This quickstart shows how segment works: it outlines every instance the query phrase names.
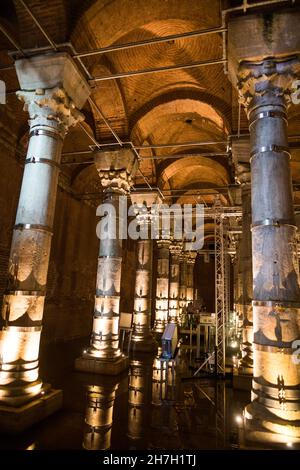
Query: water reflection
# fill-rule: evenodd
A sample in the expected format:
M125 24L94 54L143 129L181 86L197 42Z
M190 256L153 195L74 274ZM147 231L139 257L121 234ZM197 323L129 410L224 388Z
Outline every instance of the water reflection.
M130 363L129 376L128 401L128 430L127 434L129 438L134 441L139 440L144 438L149 429L149 423L151 411L151 379L153 362L153 358L151 356L147 358L132 359Z
M232 390L228 390L224 381L216 382L210 378L193 380L184 364L185 358L183 354L178 365L160 359L160 350L156 357L138 354L131 358L128 374L118 378L93 376L95 381L85 386L86 394L83 447L88 450L129 449L193 449L238 448L240 444L239 430L240 424L238 417L243 405L231 400Z
M117 380L105 378L105 383L102 385L88 385L86 395L86 404L83 448L89 450L106 450L110 448L111 444L111 435L113 420L113 411L116 394L119 384Z
M152 384L152 401L153 405L161 405L163 401L168 400L175 400L176 382L176 366L174 362L170 361L161 360L161 348L158 348L158 352L156 356L153 361Z

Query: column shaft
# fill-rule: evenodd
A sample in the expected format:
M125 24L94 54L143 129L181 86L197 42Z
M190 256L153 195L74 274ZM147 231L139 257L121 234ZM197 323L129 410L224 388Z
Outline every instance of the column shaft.
M170 240L159 240L157 243L158 250L157 257L157 276L156 293L155 316L154 331L159 333L163 332L168 320L169 289L169 250Z
M114 360L122 355L119 346L119 314L120 298L121 276L122 252L122 241L118 238L108 238L100 240L97 275L95 304L93 324L93 328L91 336L91 346L88 351L89 355L110 360ZM116 222L117 234L119 226L122 222L119 212L119 194L108 190L105 194L103 203L112 206L112 211L116 216Z
M133 331L132 340L134 350L143 351L152 351L157 349L157 345L153 337L151 330L151 303L152 267L153 241L150 239L139 239L137 242L137 263L135 287L134 312L133 323Z
M179 262L180 256L181 246L177 244L171 244L170 247L170 253L171 257L170 264L170 272L169 295L169 321L174 323L178 323L179 313L179 287L180 271L179 273L180 260Z
M187 295L186 276L187 267L186 258L184 253L182 253L180 257L179 272L179 278L180 276L179 283L179 307L180 315L182 314L186 306Z
M63 89L55 88L50 90L43 90L18 92L20 99L25 102L25 109L29 111L30 118L30 127L29 142L11 247L7 288L3 300L0 337L0 400L10 405L20 405L41 393L43 383L39 378L39 347L42 324L54 215L61 153L64 136L69 126L77 123L82 118Z
M270 430L295 437L300 437L299 425L300 413L300 369L293 357L293 342L300 338L300 312L299 308L300 292L294 249L296 230L294 218L289 154L288 147L286 107L297 61L292 59L285 62L266 60L261 63L248 63L241 67L242 72L241 89L246 85L248 91L244 96L249 96L249 88L254 91L248 105L250 127L252 198L252 248L253 270L253 323L254 335L253 352L254 356L252 392L252 404L246 408L246 417L251 419L255 416L259 416L264 426Z
M137 158L130 147L125 146L117 150L108 147L106 151L96 151L95 156L95 163L100 179L104 194L104 199L102 204L99 208L103 218L100 222L100 227L97 231L100 241L97 276L94 315L90 346L83 356L76 359L74 368L86 372L93 372L108 375L117 375L128 366L127 358L121 351L119 347L120 298L122 255L122 238L127 235L127 220L123 220L127 215L127 200L137 168Z
M243 321L242 330L242 358L240 365L252 374L253 360L253 326L252 303L252 257L251 234L251 188L250 184L242 184L242 208L243 212L242 225L242 231L241 250L240 255L242 270L241 274L242 278L242 299L241 308Z

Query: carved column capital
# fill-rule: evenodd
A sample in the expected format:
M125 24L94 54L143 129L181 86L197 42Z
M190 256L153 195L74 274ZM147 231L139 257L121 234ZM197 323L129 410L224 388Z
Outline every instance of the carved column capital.
M194 252L190 251L192 252L187 252L186 255L187 264L192 265L194 265L196 260L197 254L197 252Z
M159 239L161 240L157 240L157 245L159 249L166 248L164 249L169 249L170 243L171 245L171 240L169 239Z
M71 57L65 52L59 52L51 54L43 54L17 60L15 64L16 71L20 86L21 91L16 92L18 97L24 104L24 110L29 112L31 131L38 131L37 126L46 127L45 134L50 126L50 131L55 131L63 137L69 127L74 125L83 120L83 116L79 111L83 106L90 94L90 88L84 77Z
M133 184L134 177L138 168L138 162L136 154L133 151L131 147L124 147L126 146L118 148L109 148L104 151L99 151L95 152L94 159L95 163L101 182L101 184L104 190L109 190L123 194L128 194Z
M179 258L182 251L182 243L178 242L172 242L170 246L169 247L170 252L172 256L177 257Z
M248 111L250 105L253 105L257 99L262 99L266 98L266 105L271 94L274 98L284 99L285 104L289 105L293 95L296 91L295 82L299 76L300 66L299 57L293 56L284 58L267 58L258 62L244 61L240 62L238 69L237 85L239 94L240 101Z
M19 100L25 104L23 109L29 113L29 121L31 132L34 132L34 128L38 126L55 127L63 139L69 127L74 126L79 122L84 121L84 116L76 107L74 102L69 97L64 89L59 87L56 87L52 89L37 89L33 91L27 91L21 90L16 93Z
M251 180L251 170L250 165L251 164L247 163L242 164L238 163L236 166L236 169L235 178L238 183L244 187L250 186Z

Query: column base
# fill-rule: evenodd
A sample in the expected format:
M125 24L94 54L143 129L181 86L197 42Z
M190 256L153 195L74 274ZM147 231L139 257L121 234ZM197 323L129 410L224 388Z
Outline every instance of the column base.
M293 448L300 448L300 420L296 421L288 421L281 419L273 414L266 408L260 404L255 402L253 402L247 406L244 411L245 421L245 432L247 440L252 441L277 445L282 445L293 446Z
M129 360L127 356L121 356L117 358L112 360L93 357L87 355L80 357L75 360L75 369L78 371L97 374L106 375L117 375L129 368Z
M50 388L45 394L21 406L8 406L0 404L0 432L3 433L12 435L21 433L25 430L37 423L43 420L60 409L62 408L63 398L63 394L61 390L55 390Z

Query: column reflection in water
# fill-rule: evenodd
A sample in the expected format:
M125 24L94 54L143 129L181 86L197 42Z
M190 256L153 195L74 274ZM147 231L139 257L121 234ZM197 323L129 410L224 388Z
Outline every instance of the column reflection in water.
M117 391L119 386L119 382L113 379L111 380L105 380L105 384L99 385L87 385L85 420L83 444L83 448L87 450L106 450L110 448L111 444L111 436L112 430L114 405Z
M132 359L130 363L129 376L128 405L128 438L134 441L143 439L147 437L146 433L149 431L149 424L151 412L151 385L153 358L149 357L150 358Z
M150 426L151 430L151 443L150 448L158 449L171 448L178 448L178 425L176 411L174 405L174 401L169 398L174 398L173 391L173 386L175 383L175 378L172 374L171 369L166 361L160 361L161 348L158 349L158 355L154 358L152 372L152 401L151 422Z

